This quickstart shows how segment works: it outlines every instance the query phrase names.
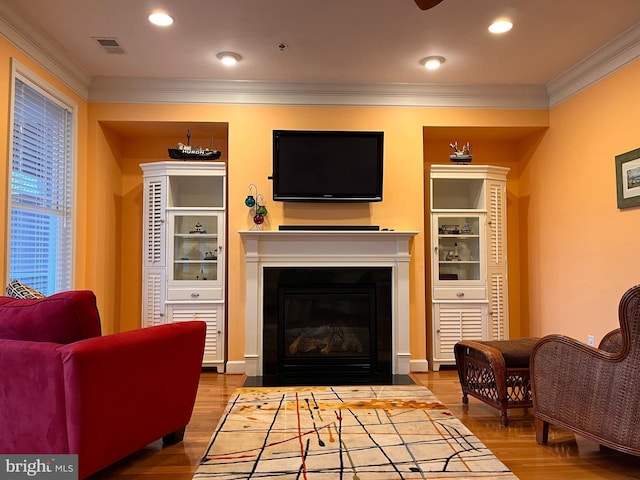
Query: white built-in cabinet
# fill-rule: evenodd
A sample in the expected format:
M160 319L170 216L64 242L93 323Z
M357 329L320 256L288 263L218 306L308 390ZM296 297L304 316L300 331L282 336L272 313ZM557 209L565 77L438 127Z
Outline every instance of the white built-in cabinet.
M432 165L430 170L431 260L432 309L430 369L438 371L441 365L455 365L454 346L459 340L500 340L508 338L508 294L506 236L506 178L509 168L493 166L464 164L460 165Z
M207 322L207 330L203 366L217 368L218 372L225 372L225 260L224 249L226 234L226 164L215 162L166 161L141 164L144 179L142 321L143 327L181 321L200 320Z

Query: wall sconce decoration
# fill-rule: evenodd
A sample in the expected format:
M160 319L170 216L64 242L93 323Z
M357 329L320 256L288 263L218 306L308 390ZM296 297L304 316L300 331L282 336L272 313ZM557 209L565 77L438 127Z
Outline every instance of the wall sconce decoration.
M249 195L245 199L245 205L253 210L253 221L254 225L250 230L262 230L262 226L265 220L265 217L268 213L264 203L264 199L263 195L258 193L256 185L250 183L249 188Z

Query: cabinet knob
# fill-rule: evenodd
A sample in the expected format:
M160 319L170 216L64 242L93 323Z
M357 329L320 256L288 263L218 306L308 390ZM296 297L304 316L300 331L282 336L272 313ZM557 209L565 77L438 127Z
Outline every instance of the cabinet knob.
M201 295L200 294L196 292L192 292L191 295L192 298L197 298Z
M458 292L457 291L456 296L460 298L463 297L464 297L464 292Z

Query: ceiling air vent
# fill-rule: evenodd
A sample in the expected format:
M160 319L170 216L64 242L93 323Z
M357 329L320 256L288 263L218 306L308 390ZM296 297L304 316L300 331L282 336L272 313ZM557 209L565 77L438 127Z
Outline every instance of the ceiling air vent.
M116 38L108 38L102 37L104 38L93 37L106 53L111 54L125 54L126 52L125 50Z

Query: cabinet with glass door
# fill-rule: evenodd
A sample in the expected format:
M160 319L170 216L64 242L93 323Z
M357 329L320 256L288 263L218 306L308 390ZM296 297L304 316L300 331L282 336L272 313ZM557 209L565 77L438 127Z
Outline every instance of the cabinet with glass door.
M434 214L434 242L437 261L434 266L436 270L435 275L439 285L446 286L458 281L472 284L481 282L481 263L484 257L482 237L484 225L480 223L484 218L478 215L466 215Z
M144 226L143 250L145 261L143 268L143 326L189 320L204 320L208 325L203 365L216 367L220 371L224 371L225 253L224 249L226 212L226 167L224 163L193 162L176 162L170 161L141 164L144 174Z
M496 282L494 272L506 272L506 220L505 216L507 168L477 165L431 165L431 190L432 302L430 367L437 371L441 365L455 365L452 345L461 340L494 340L508 338L508 318L506 305L507 291L506 281Z

